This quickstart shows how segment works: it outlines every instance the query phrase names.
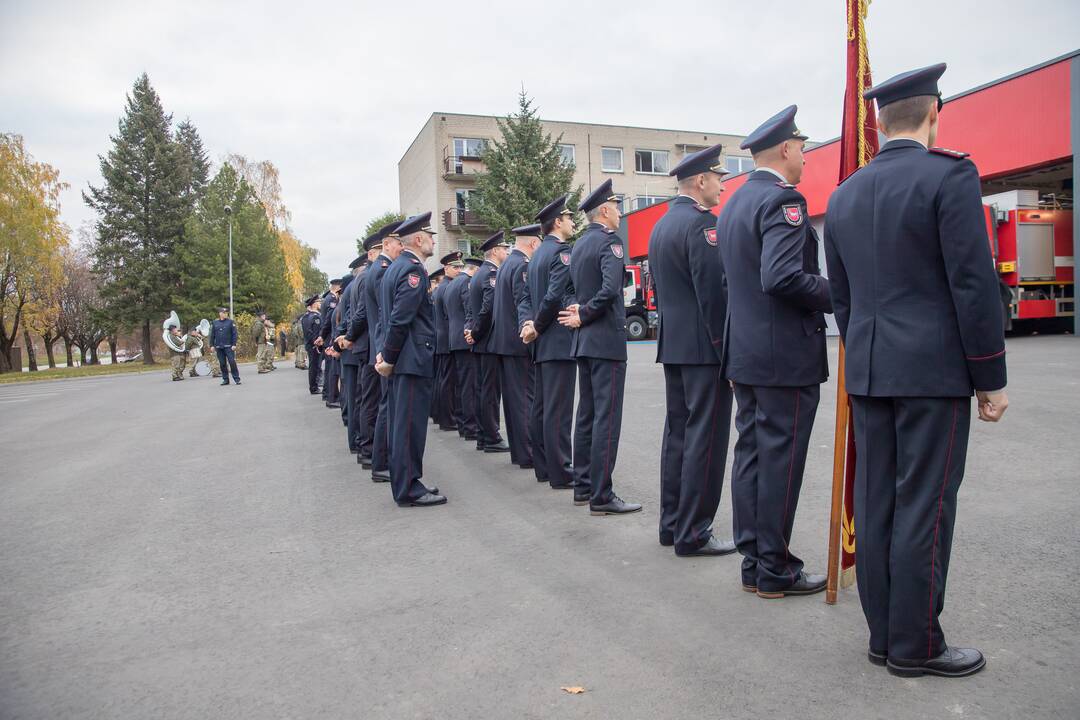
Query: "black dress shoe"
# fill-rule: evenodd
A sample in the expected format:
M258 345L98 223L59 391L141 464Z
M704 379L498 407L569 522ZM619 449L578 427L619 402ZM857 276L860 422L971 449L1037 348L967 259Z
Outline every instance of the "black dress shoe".
M309 394L314 395L319 395L321 391L319 390L309 390Z
M390 475L388 470L373 470L371 476L373 481L371 482L380 483L390 482Z
M357 454L359 453L358 449L352 448L349 449L350 454Z
M554 490L571 490L575 487L572 482L570 483L551 483L550 488ZM588 502L589 497L587 495L583 498L585 502ZM548 482L545 480L539 480L539 482ZM575 501L577 498L575 495Z
M824 590L826 585L826 576L822 574L810 574L801 572L793 585L782 590L764 590L759 587L757 591L758 596L765 599L778 599L790 595L809 595L818 593Z
M241 383L242 382L238 379L235 380L235 385L240 385Z
M447 498L441 495L435 494L429 492L418 498L409 501L398 503L399 507L430 507L447 503Z
M877 652L872 649L868 649L867 653L867 657L870 663L879 666L886 666L887 662L887 653L882 652L882 653Z
M638 503L628 503L614 495L609 503L597 505L590 504L590 514L599 516L606 515L618 515L636 512L642 510L642 505Z
M756 585L752 583L748 583L744 580L742 584L742 589L744 592L756 594L758 589Z
M227 380L220 382L220 385L225 386L229 385L230 384Z
M430 486L432 487L427 487L427 492L430 494L435 495L439 495L440 493L438 486Z
M674 544L674 537L672 533L661 532L659 535L659 544L664 547L672 547Z
M357 463L361 465L363 469L370 469L372 465L372 458L368 456L364 456L359 454L357 456Z
M686 552L681 552L676 548L676 555L681 557L704 556L722 556L731 554L735 552L736 548L734 541L730 540L720 541L714 536L710 536L709 540L702 546L694 551Z
M494 444L486 444L483 448L483 452L488 453L503 453L510 452L510 447L504 440Z
M534 469L534 464L531 462L527 462L525 463L518 463L518 467L523 470Z
M895 675L903 677L916 677L924 675L933 675L945 677L964 677L977 673L985 667L986 663L984 656L979 650L972 648L961 648L947 647L944 652L934 658L922 660L903 660L889 657L886 662L888 671Z
M464 440L470 441L474 441L478 439L476 434L462 433L461 436Z
M484 444L478 441L477 441L475 446L475 450L478 451L483 451L484 449Z
M573 502L575 506L580 506L589 505L591 501L591 494L588 492L582 493L578 492L577 488L575 487Z
M443 431L453 431L457 429L453 426L447 425L439 425L438 428Z
M332 402L327 402L326 405L327 408L336 409L340 409L341 407L340 403L335 402L331 403Z

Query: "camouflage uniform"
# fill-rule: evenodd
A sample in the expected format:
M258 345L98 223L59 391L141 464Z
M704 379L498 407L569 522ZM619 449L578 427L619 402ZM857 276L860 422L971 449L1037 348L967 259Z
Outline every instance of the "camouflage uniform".
M190 368L188 374L191 377L197 377L196 364L204 356L204 342L202 338L198 337L193 334L189 334L187 345L187 361Z
M303 333L299 319L292 324L292 329L294 353L294 366L299 369L306 369L308 361L307 351L305 345L303 337Z
M187 354L187 345L185 345L185 349L178 352L169 347L170 356L170 360L172 368L172 380L184 380L183 375L185 367ZM187 341L190 342L190 336Z
M204 357L210 365L212 378L221 378L221 371L216 351L208 343L204 343Z
M252 326L252 336L257 348L256 358L257 362L257 370L259 374L264 374L268 372L266 357L268 348L266 327L263 321L257 319ZM272 345L269 350L272 352Z

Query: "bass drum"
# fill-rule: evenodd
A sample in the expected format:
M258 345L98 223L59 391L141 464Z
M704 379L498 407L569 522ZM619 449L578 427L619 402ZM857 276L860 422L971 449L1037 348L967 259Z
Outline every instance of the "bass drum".
M205 377L211 375L211 367L207 360L200 360L195 363L194 370L196 375Z

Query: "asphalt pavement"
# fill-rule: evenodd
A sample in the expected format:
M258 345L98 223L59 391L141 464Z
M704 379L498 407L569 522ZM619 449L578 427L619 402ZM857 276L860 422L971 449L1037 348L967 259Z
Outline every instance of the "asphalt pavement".
M347 451L339 414L307 394L305 374L286 363L262 378L243 365L244 385L223 387L209 377L170 383L167 372L0 386L0 718L1017 718L1080 717L1080 531L1080 422L1080 340L1063 336L1009 339L1010 410L997 427L973 421L966 479L962 485L943 625L950 643L980 647L988 657L987 670L967 680L900 679L866 662L867 633L854 588L842 591L837 606L825 606L823 595L767 602L740 590L737 556L684 560L657 544L658 462L664 408L663 378L652 343L632 345L615 491L646 508L631 517L595 517L497 455L483 455L452 433L429 429L425 478L450 496L446 507L404 510L393 505L388 485L373 484ZM825 568L835 384L823 388L792 545L813 572ZM715 530L730 537L730 492L725 488Z

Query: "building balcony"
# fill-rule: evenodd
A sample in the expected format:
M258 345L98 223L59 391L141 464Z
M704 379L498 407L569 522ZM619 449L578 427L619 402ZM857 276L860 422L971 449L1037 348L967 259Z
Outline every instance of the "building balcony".
M484 223L476 213L471 211L458 208L447 210L443 212L443 223L446 228L461 230L476 229L482 229L486 227Z
M444 179L450 181L469 181L474 180L475 176L486 171L486 167L479 157L462 155L452 155L446 154L444 158Z

